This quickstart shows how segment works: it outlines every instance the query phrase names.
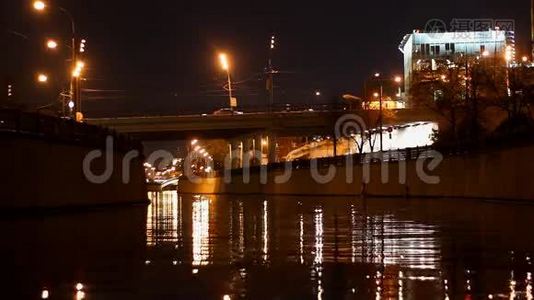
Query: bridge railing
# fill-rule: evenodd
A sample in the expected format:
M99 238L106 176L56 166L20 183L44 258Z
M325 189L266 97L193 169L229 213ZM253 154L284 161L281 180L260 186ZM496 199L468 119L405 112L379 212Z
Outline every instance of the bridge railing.
M113 137L114 145L115 149L119 151L128 151L134 149L143 149L140 143L109 129L93 125L77 122L69 118L62 118L17 110L9 109L0 109L0 133L14 134L40 138L58 142L73 143L86 146L103 148L107 137Z
M355 154L342 156L319 158L316 159L318 168L326 168L332 165L337 166L344 166L347 162L351 162L355 165L358 165L370 163L392 162L416 160L420 158L430 158L431 156L429 150L434 149L431 147L417 147L411 148L371 153ZM311 168L311 160L305 159L291 161L287 162L272 163L265 166L251 166L249 170L253 173L262 171L260 169L267 167L267 171L282 171L286 168L286 164L289 163L292 169L307 169ZM233 175L240 175L243 173L243 169L233 169L231 171ZM218 169L216 172L216 176L220 176L224 175L224 170Z

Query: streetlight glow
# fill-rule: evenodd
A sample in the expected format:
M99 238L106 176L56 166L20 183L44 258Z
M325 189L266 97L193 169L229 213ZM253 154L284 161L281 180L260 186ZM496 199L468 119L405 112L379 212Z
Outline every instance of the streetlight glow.
M222 53L219 56L219 61L220 59L221 66L223 70L228 71L229 69L229 65L228 60L226 54Z
M48 78L46 74L40 73L42 74L38 74L37 78L38 82L42 83L46 83L48 80Z
M394 79L395 82L397 83L401 83L402 82L402 78L400 76L396 76Z
M381 74L379 73L375 73L374 76L375 77L377 78L381 76Z
M85 63L82 61L77 61L76 64L76 66L72 73L72 76L78 78L76 77L80 77L82 69L85 67Z
M513 59L513 51L511 46L507 46L505 52L505 59L507 62L511 62Z
M58 43L54 40L50 39L49 41L48 39L46 46L47 44L47 48L52 49L56 49L58 45Z
M231 79L229 62L227 57L225 53L221 53L219 54L219 58L221 65L222 69L227 73L228 88L229 104L233 114L234 107L238 104L236 99L232 97L232 84Z
M34 1L33 6L35 10L42 11L46 8L46 4L42 1Z
M321 96L321 92L320 91L316 91L315 94L317 96Z

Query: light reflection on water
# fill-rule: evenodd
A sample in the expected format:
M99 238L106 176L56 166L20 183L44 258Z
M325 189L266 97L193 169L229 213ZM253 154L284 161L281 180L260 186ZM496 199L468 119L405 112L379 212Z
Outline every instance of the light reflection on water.
M3 290L17 295L5 299L42 298L53 299L74 298L82 295L88 299L125 299L202 298L221 299L256 298L303 299L532 299L532 285L534 242L531 236L533 206L497 204L462 200L424 200L292 197L179 195L174 191L148 194L153 203L148 207L99 211L85 214L63 215L40 218L0 219L0 233L6 242L0 248ZM78 292L78 283L84 287Z
M253 275L264 280L278 283L278 290L273 290L272 296L294 294L320 299L335 297L415 299L445 299L452 297L484 294L486 298L505 293L508 297L517 295L517 280L509 279L508 288L485 292L485 285L475 281L480 280L479 275L474 276L469 261L477 257L475 251L485 252L481 245L469 245L472 241L461 235L483 235L483 232L460 232L457 237L448 226L454 228L456 224L441 224L449 222L446 215L439 223L430 218L425 206L420 219L417 212L403 207L388 208L392 200L412 208L405 200L393 200L327 199L249 196L245 197L197 196L179 196L174 192L162 192L170 196L156 196L153 206L159 206L158 202L171 200L177 204L166 204L166 207L191 207L191 212L171 211L158 215L148 213L152 220L147 219L147 241L157 240L175 244L177 240L165 240L178 230L163 224L191 224L184 227L184 240L181 260L194 267L193 274L221 273L220 267L233 274L229 279L220 278L218 284L227 284L221 295L250 297L258 292L250 282ZM291 286L291 282L279 283L277 277L281 271L303 282L301 286ZM522 295L532 295L531 279L525 276ZM468 253L457 252L455 238L460 238L460 248L465 247ZM458 262L465 264L464 274L458 279ZM186 219L170 222L177 215L191 217L190 221ZM499 263L508 260L506 252L500 254ZM177 205L181 202L190 202L190 205ZM166 228L168 232L153 229ZM448 205L445 201L438 206ZM439 215L439 211L429 213Z

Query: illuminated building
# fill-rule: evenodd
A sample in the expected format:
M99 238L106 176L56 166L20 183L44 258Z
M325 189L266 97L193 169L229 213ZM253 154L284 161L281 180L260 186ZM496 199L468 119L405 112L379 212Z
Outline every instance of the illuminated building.
M488 31L456 32L423 32L415 31L405 36L399 46L399 50L404 54L404 76L405 92L408 94L416 73L425 74L429 76L441 76L440 71L452 68L460 68L464 67L472 62L486 60L495 66L501 67L512 66L515 61L515 40L513 31L490 30Z

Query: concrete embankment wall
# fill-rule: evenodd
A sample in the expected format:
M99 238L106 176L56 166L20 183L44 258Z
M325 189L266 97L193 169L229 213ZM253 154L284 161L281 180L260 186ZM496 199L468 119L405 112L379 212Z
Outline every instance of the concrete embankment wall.
M0 139L0 158L2 156L0 200L0 211L15 209L40 209L111 205L134 203L147 203L147 197L142 157L131 160L130 183L122 183L122 164L124 153L115 152L113 162L113 172L109 180L101 184L92 183L86 179L83 170L83 159L89 152L99 148L59 142L36 137L27 137L16 135L3 135ZM91 171L96 175L103 174L105 167L105 162L103 158L93 160Z
M363 195L389 197L441 197L534 200L534 181L531 176L534 169L534 161L531 157L534 153L534 146L528 146L471 154L452 156L445 156L443 161L432 171L425 169L427 174L439 177L439 183L432 184L423 181L418 174L417 167L417 160L405 161L406 179L404 184L399 182L399 171L404 163L394 162L388 163L389 178L387 183L382 183L382 164L374 163L369 166L369 178L368 183L364 185L364 167L355 164L352 171L353 183L347 183L347 168L343 166L336 166L336 174L333 180L323 184L318 183L312 178L310 169L303 169L293 170L291 178L287 183L274 183L274 178L284 172L279 171L269 172L267 184L260 184L260 176L256 173L251 174L250 183L244 184L242 175L234 175L231 183L225 185L224 178L204 178L200 184L191 182L185 179L180 180L179 187L179 193L210 193L251 194L255 193L274 194L317 195ZM326 174L326 169L319 169L320 173Z

